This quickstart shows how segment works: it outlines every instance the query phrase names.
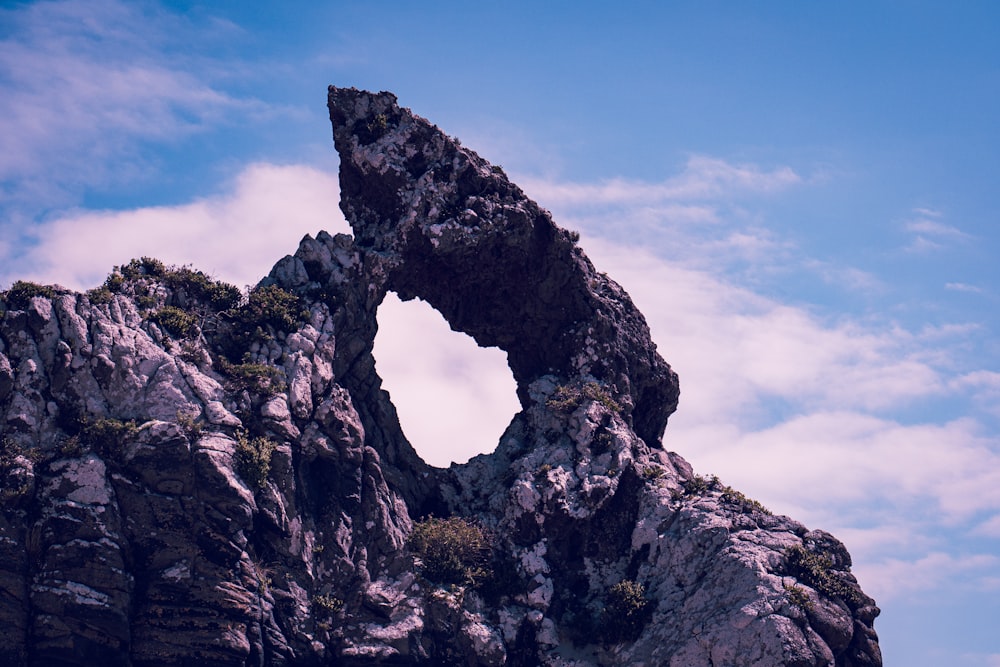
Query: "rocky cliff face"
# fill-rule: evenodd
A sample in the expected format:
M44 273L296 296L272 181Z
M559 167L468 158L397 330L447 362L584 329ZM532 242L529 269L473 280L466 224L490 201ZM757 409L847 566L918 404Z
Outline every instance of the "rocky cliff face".
M341 166L342 207L356 235L306 237L247 298L198 272L143 259L116 269L103 287L81 294L19 282L4 295L0 327L0 478L3 506L0 541L0 663L12 665L705 665L881 665L873 621L879 610L850 574L850 557L836 538L770 512L717 480L696 476L681 457L662 449L661 436L679 397L677 378L656 351L643 318L620 287L592 266L572 237L489 163L397 104L394 95L330 88L329 104ZM388 291L425 300L479 344L506 350L522 407L491 454L445 470L424 465L405 439L371 357L378 305Z

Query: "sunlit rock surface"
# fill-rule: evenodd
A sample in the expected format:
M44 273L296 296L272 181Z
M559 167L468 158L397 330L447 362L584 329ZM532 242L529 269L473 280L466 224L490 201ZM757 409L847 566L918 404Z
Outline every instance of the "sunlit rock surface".
M23 286L4 295L0 328L0 479L3 495L0 537L0 663L12 665L706 665L881 665L873 621L879 610L850 574L850 557L836 538L776 515L714 479L696 476L683 458L663 448L664 428L678 401L678 379L654 348L643 318L620 287L593 267L569 234L494 167L397 103L393 94L330 88L330 109L341 166L342 206L355 236L318 234L278 263L247 304L198 273L139 260L113 274L104 289L82 294ZM426 466L405 439L371 358L378 305L389 290L430 303L458 330L507 353L522 406L492 453L444 470ZM448 586L430 580L406 538L427 515L466 517L490 537L489 576Z

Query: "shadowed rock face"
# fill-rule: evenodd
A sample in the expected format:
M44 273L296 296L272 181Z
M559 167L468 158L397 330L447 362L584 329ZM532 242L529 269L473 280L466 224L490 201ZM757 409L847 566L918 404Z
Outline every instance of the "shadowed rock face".
M78 294L58 289L13 289L0 299L0 492L0 663L14 665L675 665L881 665L873 622L879 611L850 574L850 556L836 538L770 512L716 480L697 477L681 456L662 450L661 436L678 398L677 378L656 352L644 321L622 289L592 266L568 234L495 168L383 94L330 88L330 111L341 164L342 207L356 235L306 237L241 307L203 275L142 261L115 272L104 289ZM459 331L507 351L522 407L491 454L442 470L424 465L403 435L371 358L378 306L388 290L429 301ZM491 535L490 576L442 586L407 542L415 521L429 514L464 517Z

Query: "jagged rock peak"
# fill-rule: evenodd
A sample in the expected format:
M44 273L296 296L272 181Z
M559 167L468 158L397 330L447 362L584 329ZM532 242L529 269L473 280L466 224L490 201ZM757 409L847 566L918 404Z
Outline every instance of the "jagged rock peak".
M882 664L873 624L879 610L850 574L851 557L836 538L777 515L713 478L698 477L679 455L663 450L660 437L677 400L677 379L656 352L642 317L619 286L595 271L569 234L482 159L382 94L329 89L336 148L341 153L342 206L356 234L307 237L248 296L201 273L144 258L115 269L103 286L82 294L20 281L0 296L0 652L0 664L18 667L129 666L507 665L856 666ZM507 351L522 405L492 453L443 470L425 465L405 438L372 358L377 309L388 290L429 301L457 329Z

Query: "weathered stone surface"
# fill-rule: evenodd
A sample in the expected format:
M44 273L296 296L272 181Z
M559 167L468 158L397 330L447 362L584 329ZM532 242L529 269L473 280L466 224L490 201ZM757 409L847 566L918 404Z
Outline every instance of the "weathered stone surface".
M568 233L481 158L397 104L392 94L330 89L330 110L341 163L342 205L356 236L320 234L277 263L261 287L298 300L285 319L270 306L232 306L219 286L143 260L115 273L104 291L73 295L61 289L0 310L0 476L3 501L0 528L0 663L12 665L372 665L405 664L528 665L880 665L873 622L879 611L850 574L850 556L834 537L771 514L728 487L696 476L683 458L662 448L661 435L678 398L677 378L656 352L644 320L618 285L594 269ZM389 290L431 302L456 329L507 351L522 407L492 453L442 471L425 465L407 442L373 364L376 308ZM491 533L493 577L480 587L429 582L406 541L415 521L429 514L470 518Z

